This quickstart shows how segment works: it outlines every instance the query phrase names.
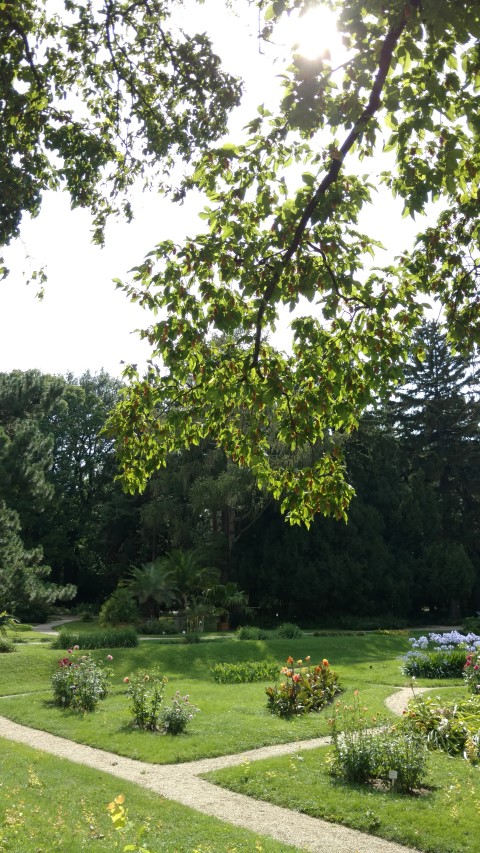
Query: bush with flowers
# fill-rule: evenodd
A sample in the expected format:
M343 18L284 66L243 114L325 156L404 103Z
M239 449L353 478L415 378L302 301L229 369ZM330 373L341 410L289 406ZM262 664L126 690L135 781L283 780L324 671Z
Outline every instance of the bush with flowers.
M267 698L267 707L271 712L283 717L298 715L321 710L341 691L338 681L338 676L331 668L327 659L312 667L310 656L295 663L291 655L287 660L287 666L282 667L281 672L285 679L278 685L266 688Z
M416 732L399 731L396 726L389 728L372 728L372 724L378 726L378 718L368 715L368 708L361 706L358 691L354 691L353 701L349 704L336 702L333 717L329 720L334 748L329 760L330 770L333 775L348 783L364 784L379 781L385 786L393 786L398 793L410 792L421 784L425 775L426 761L426 748L423 738Z
M199 712L199 708L191 704L188 694L182 696L177 690L169 704L164 705L160 716L163 729L166 734L177 735L185 732L188 724L195 714Z
M468 691L476 696L480 695L480 647L474 652L469 652L467 656L463 672L463 676L466 682Z
M77 656L73 653L79 650L78 644L74 649L69 649L68 654L59 661L51 680L55 704L63 708L70 708L75 711L84 713L93 711L100 700L104 699L108 695L111 671L102 667L88 655Z
M455 630L441 634L433 632L419 638L410 638L411 650L405 655L403 671L407 675L416 677L433 678L457 678L462 677L468 653L473 652L480 648L480 636L472 633L462 634Z
M124 682L127 686L127 694L130 700L130 708L133 719L133 726L144 730L157 731L161 729L161 713L165 687L168 680L156 670L149 673L137 674L131 677L125 677Z

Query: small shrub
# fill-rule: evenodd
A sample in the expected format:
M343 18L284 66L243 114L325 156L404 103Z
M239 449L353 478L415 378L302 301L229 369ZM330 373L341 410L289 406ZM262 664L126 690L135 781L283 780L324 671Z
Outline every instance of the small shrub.
M220 663L211 668L215 682L226 684L243 683L249 683L268 680L278 677L279 667L277 662L273 660L266 660L262 661L248 661L237 663Z
M237 628L235 634L236 638L240 640L265 640L272 636L272 632L264 629L259 628L255 626L241 626Z
M463 755L467 759L473 762L479 761L480 755L480 706L477 697L472 697L461 702L454 703L450 702L443 703L438 699L416 696L410 703L399 725L402 730L422 736L428 748L433 749L439 749L450 755Z
M161 714L164 692L168 680L155 669L151 674L146 673L133 676L124 680L128 684L127 693L130 699L130 707L133 720L133 726L144 730L157 731L161 730Z
M295 665L292 657L287 658L287 666L281 669L281 674L285 676L285 681L277 686L266 688L267 698L267 707L271 712L283 717L304 714L310 712L319 711L329 703L342 690L338 684L338 676L330 667L328 660L324 659L321 663L315 666L310 666L310 656L305 659L307 665L303 666L303 660L297 661L298 671L295 670Z
M13 642L8 639L4 637L0 636L0 653L10 653L15 651L15 647Z
M362 707L356 690L353 702L349 705L337 703L333 719L331 721L334 750L330 760L330 767L332 774L349 783L366 784L378 779L386 785L392 785L391 771L395 771L394 789L399 792L408 792L419 786L424 778L426 765L426 747L421 737L411 732L407 735L402 731L398 731L394 728L373 730L370 725L377 722L375 717L367 717L367 709Z
M480 695L480 649L475 652L470 652L467 656L464 668L463 675L466 682L468 691L475 695Z
M284 639L300 639L303 635L301 629L293 623L288 623L288 622L280 625L275 631L275 636Z
M188 724L195 714L199 712L198 708L190 703L188 695L183 696L177 690L171 701L168 705L164 705L161 711L160 717L163 729L166 734L177 735L185 732Z
M135 647L138 645L138 634L134 628L106 628L84 633L77 633L67 628L61 630L58 636L52 643L52 648L57 649L65 649L72 648L76 645L81 645L82 649L120 648Z
M101 667L87 654L77 658L71 654L58 661L58 667L52 677L52 686L55 704L61 707L84 713L94 711L99 701L107 696L111 672Z
M193 631L186 631L183 637L182 642L185 644L197 644L201 642L201 637L200 633Z

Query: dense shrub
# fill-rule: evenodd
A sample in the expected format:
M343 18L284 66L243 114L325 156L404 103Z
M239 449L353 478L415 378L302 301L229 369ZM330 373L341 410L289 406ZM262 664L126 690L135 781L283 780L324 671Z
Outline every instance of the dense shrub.
M270 680L278 677L279 667L277 662L273 660L265 660L261 661L248 661L237 663L220 663L211 668L215 682L228 684L239 683L250 683L259 681Z
M235 633L235 637L240 640L265 640L272 636L274 632L254 626L239 626Z
M125 625L135 625L139 620L140 616L138 608L130 590L128 588L119 586L105 602L100 609L99 618L100 625L108 626Z
M303 636L301 629L293 623L283 623L275 629L274 635L283 639L297 639Z
M182 642L185 644L197 644L201 642L201 634L195 631L186 631L183 636Z
M0 636L0 653L10 653L15 651L15 647L12 641L4 637Z
M289 657L287 661L287 666L281 669L281 674L286 678L280 685L266 688L267 698L267 707L271 712L283 717L298 715L320 710L328 704L341 690L338 681L338 676L330 667L328 660L324 659L321 663L311 667L309 655L305 658L306 667L301 659L297 661L298 670L296 670L293 658Z
M477 696L480 694L480 649L475 652L469 652L466 659L463 675L466 682L468 691Z
M385 786L393 785L398 792L408 792L419 786L424 778L426 763L426 747L422 737L413 732L397 731L394 726L390 729L371 729L372 724L377 722L376 718L367 716L368 709L361 707L357 690L350 705L337 703L331 723L334 748L330 761L330 767L332 774L346 782L360 784L381 780ZM392 779L392 770L396 777Z
M175 617L171 616L164 616L157 619L158 633L166 635L173 635L178 633L177 626L176 627Z
M462 755L474 763L480 759L480 705L478 698L474 697L458 702L443 702L439 699L417 696L409 704L408 708L399 724L399 729L422 736L427 745L431 749L439 749L451 755Z
M110 628L100 629L96 631L81 633L64 628L55 639L52 644L52 648L59 649L67 649L72 648L77 645L84 649L116 648L127 647L134 647L138 645L138 634L134 628L127 628L119 629Z
M100 700L105 698L108 692L110 675L109 671L100 667L88 654L77 657L70 655L58 661L58 666L52 677L52 686L55 704L80 712L90 712L94 710Z

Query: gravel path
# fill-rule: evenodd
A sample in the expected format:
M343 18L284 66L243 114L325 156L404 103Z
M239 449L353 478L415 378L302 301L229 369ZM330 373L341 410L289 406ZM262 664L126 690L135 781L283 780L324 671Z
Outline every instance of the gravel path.
M411 848L373 837L339 825L330 823L225 790L198 777L209 771L275 756L289 754L321 746L330 742L329 737L266 747L237 754L173 765L152 765L80 744L34 729L19 725L0 716L0 737L24 744L133 782L169 799L229 823L275 839L313 853L408 853ZM387 699L386 704L394 713L400 714L411 697L411 688L402 688Z

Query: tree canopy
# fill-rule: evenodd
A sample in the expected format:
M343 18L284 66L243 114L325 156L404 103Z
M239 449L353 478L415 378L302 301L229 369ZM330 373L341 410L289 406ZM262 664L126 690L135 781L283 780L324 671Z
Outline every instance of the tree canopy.
M224 131L227 113L239 98L239 84L223 70L206 34L187 35L169 21L178 3L173 0L64 0L56 4L37 0L7 0L2 4L0 19L0 248L18 235L23 213L38 214L45 189L67 189L74 207L88 207L93 213L95 241L102 242L107 216L120 210L128 217L132 216L128 190L139 177L167 188L172 182L168 172L177 158L187 159Z
M124 469L123 481L127 489L144 488L150 473L165 463L168 453L209 436L238 464L252 469L258 485L275 495L291 522L309 524L316 512L345 517L353 491L346 478L342 447L346 436L357 428L361 412L399 380L412 334L421 324L427 304L442 312L451 343L465 352L479 342L480 269L478 203L480 164L478 93L480 86L480 6L462 0L425 0L399 0L386 4L373 0L330 0L327 5L336 14L347 57L340 67L333 68L327 51L312 61L297 53L283 75L283 96L276 112L260 107L241 137L204 148L188 184L204 192L206 228L179 245L164 239L135 270L133 282L123 285L128 295L159 314L160 320L143 332L152 346L152 365L145 378L131 371L131 387L111 420ZM415 245L381 268L376 235L362 232L359 219L376 201L378 183L403 201L405 215L420 216L431 201L439 203L436 223L419 230ZM276 0L264 10L264 38L270 38L280 17L318 5L308 0ZM292 323L292 349L286 353L268 340L284 308L304 310ZM381 152L389 152L391 167L386 168Z

